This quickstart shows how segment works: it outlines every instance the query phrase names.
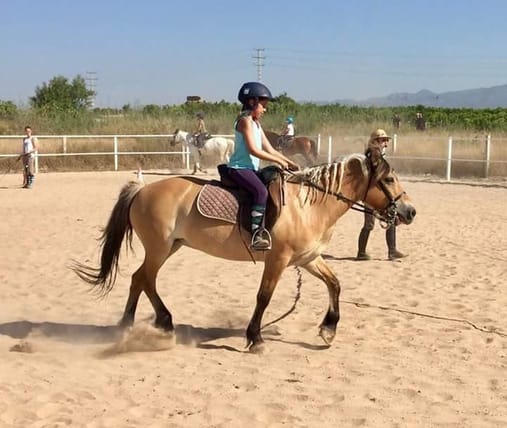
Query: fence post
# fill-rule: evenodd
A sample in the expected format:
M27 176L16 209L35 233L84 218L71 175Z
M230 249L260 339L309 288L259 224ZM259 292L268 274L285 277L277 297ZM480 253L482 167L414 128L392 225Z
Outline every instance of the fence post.
M62 139L63 139L62 146L62 151L63 153L67 153L67 136L63 136Z
M117 171L118 169L118 138L115 134L113 142L114 161L114 170Z
M392 142L393 151L392 149L393 154L396 153L397 145L397 136L396 132L393 136L393 144Z
M331 163L332 155L332 136L329 136L328 139L328 163Z
M491 135L487 133L485 144L485 168L484 175L485 173L485 178L489 178L490 161L491 141Z
M39 170L39 166L38 151L37 149L35 152L34 167L35 165L35 174L38 174Z
M321 136L319 133L317 136L317 154L320 155L321 145Z
M449 136L448 143L448 149L447 164L446 177L447 181L450 181L451 177L451 173L452 155L452 136Z

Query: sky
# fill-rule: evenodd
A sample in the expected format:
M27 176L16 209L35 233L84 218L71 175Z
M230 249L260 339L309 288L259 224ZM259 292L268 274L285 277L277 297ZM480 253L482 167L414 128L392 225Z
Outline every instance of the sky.
M507 84L507 1L503 0L291 0L260 0L256 1L204 0L0 0L0 100L26 106L38 87L57 76L64 76L71 80L79 74L96 88L96 107L142 106L148 104L182 104L188 95L197 95L210 102L235 101L241 83L260 79L275 96L285 93L297 101L330 102L342 99L360 100L402 92L414 93L425 88L437 93Z

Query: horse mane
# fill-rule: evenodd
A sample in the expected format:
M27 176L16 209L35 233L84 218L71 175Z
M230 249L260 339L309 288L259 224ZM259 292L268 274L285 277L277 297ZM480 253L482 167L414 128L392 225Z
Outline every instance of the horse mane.
M306 168L300 171L294 171L287 181L300 184L300 191L306 186L307 192L304 203L309 202L311 204L316 202L319 191L323 191L322 202L331 192L340 193L347 160L340 160L328 164L324 164Z
M331 163L308 167L300 171L293 172L286 181L300 184L300 192L304 187L308 188L304 203L309 202L311 204L316 202L319 192L322 192L321 202L331 194L338 194L341 192L348 163L355 160L360 162L362 174L365 176L373 172L375 181L379 181L383 179L391 172L392 168L384 157L380 155L375 157L376 154L368 152L364 154L360 153L351 154L338 159ZM370 162L366 161L370 158Z

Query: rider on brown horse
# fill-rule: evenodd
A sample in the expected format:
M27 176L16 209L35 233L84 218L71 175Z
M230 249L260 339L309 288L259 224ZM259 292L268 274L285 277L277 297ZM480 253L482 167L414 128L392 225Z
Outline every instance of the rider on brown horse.
M293 142L295 134L294 121L294 116L288 116L285 122L284 128L277 142L277 149L281 151L291 146Z

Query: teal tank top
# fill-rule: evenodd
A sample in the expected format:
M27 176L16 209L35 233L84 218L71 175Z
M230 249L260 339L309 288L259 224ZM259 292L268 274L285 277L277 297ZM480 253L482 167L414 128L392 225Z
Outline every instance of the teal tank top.
M243 134L236 130L238 120L234 123L235 135L235 147L227 167L238 169L250 169L257 171L260 165L260 159L250 154L247 147ZM255 144L258 149L262 149L262 129L259 123L253 121L253 120L249 115L248 119L252 121L252 125Z

